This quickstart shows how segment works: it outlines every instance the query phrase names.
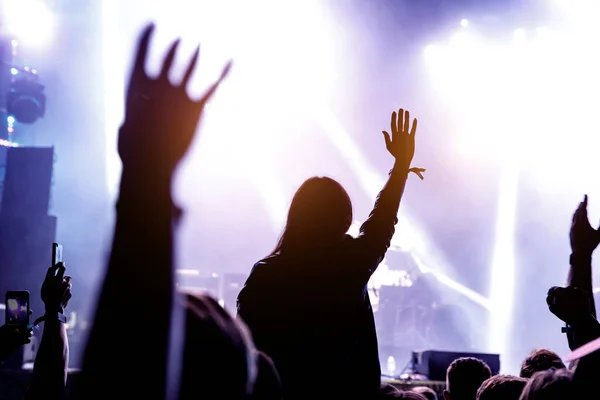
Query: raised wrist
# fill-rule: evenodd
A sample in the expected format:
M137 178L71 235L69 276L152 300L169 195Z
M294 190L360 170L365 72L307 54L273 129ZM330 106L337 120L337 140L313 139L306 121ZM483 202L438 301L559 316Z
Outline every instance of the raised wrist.
M404 175L402 176L407 177L409 172L410 167L396 160L393 167L390 172L390 176L392 174Z
M58 313L63 314L64 314L64 309L61 307L54 307L56 308L50 307L46 307L45 311L45 315L53 315Z
M579 264L584 263L591 263L592 258L592 254L588 252L578 251L573 251L570 256L569 260L571 265Z

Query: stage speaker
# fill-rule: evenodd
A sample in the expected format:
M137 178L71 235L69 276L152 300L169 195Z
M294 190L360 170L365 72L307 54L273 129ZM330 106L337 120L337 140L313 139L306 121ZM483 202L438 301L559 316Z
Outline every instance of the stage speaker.
M6 169L3 187L2 199L0 213L7 215L18 216L39 217L47 215L50 202L50 195L54 155L54 149L50 147L18 147L8 149L6 159Z
M51 262L52 244L55 240L57 223L57 218L53 216L45 216L33 218L14 216L7 216L0 212L0 294L3 298L6 290L30 290L30 308L35 312L34 317L43 314L43 304L40 298L40 289L47 270L50 266Z
M462 353L442 351L429 350L420 352L412 351L412 365L415 372L426 376L433 381L445 381L447 369L454 360L464 357L472 357L477 358L485 362L490 368L493 375L497 375L500 370L500 356L496 354L468 353Z

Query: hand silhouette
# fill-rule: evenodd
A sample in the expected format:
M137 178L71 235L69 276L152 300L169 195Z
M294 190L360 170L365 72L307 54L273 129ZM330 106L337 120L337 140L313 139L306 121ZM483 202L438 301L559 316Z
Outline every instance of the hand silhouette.
M199 100L191 100L186 92L186 87L196 66L199 55L199 46L196 50L185 72L180 86L169 83L168 74L174 60L179 41L173 42L164 60L159 76L153 79L146 74L144 65L146 60L150 39L155 25L149 24L144 31L139 42L126 97L126 105L125 122L119 133L118 151L124 166L134 165L145 170L150 167L155 171L172 173L177 165L188 149L195 133L196 128L205 106L229 71L231 62L225 66L220 77Z
M31 338L33 334L33 330L31 326L2 325L4 326L0 326L0 359L4 358L23 345L31 342Z
M424 168L410 168L411 163L415 152L415 137L417 129L417 119L415 118L413 122L412 128L410 128L410 116L409 111L405 111L401 108L397 114L394 110L391 119L391 135L386 131L382 131L384 137L387 150L393 155L397 163L405 167L409 172L413 172L418 175L420 179L424 179L422 173L426 171Z
M553 314L566 323L573 326L587 317L591 317L589 295L584 291L578 288L570 286L565 288L561 287L553 287L549 289L546 300L549 309Z
M585 195L583 200L578 207L573 216L570 234L570 240L572 252L587 256L591 256L593 252L600 242L600 231L592 227L589 222L587 212L588 195Z
M55 312L63 313L72 295L71 292L72 285L70 276L65 276L64 274L66 270L65 264L61 262L49 268L45 279L42 285L41 296L46 308L46 313Z

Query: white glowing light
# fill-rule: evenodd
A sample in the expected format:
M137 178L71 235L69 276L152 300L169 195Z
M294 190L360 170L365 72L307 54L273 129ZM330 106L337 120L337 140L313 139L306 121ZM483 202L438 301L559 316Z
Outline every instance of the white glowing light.
M432 45L427 45L424 50L424 54L426 57L430 57L434 56L437 50L437 48L435 45L431 44Z
M13 75L17 75L19 71L18 70L17 68L11 68L11 74Z
M443 102L452 109L455 135L452 151L465 159L474 158L483 164L496 163L503 170L497 214L495 248L491 264L489 308L492 322L489 328L489 352L500 352L505 359L510 357L512 313L514 309L515 271L515 235L516 199L518 194L517 179L527 179L534 183L536 189L556 195L557 184L568 192L589 193L596 185L596 178L592 172L575 174L569 171L598 171L600 162L593 153L600 143L599 139L589 133L600 130L600 124L595 118L595 112L600 106L600 100L596 95L600 90L600 78L596 72L600 67L600 59L588 50L594 46L595 37L583 23L564 31L539 27L531 35L523 29L517 29L511 39L501 42L477 38L477 50L470 46L455 46L461 41L454 37L447 44L437 46L435 61L430 56L424 57L433 86ZM561 104L560 113L553 113L557 104ZM564 132L569 132L569 140L564 140ZM573 169L567 170L562 165L570 165ZM579 99L570 102L564 99ZM511 366L511 359L505 365Z
M29 46L43 46L52 38L54 17L43 1L37 0L4 0L2 8L6 32L18 39L11 42L14 48L21 42Z
M461 21L461 25L464 29L465 28L469 26L469 21L466 19L462 19Z
M547 34L547 29L543 27L540 27L536 28L536 35L539 37L545 37Z
M526 33L524 29L520 28L514 31L513 37L515 41L519 42L523 42L526 38Z

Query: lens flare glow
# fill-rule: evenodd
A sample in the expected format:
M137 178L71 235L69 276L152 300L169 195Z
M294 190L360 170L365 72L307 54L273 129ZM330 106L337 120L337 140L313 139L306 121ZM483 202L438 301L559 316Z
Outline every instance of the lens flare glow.
M5 32L11 35L27 46L44 46L52 39L54 27L54 16L45 3L39 0L5 0L0 7L3 12L3 20L6 30Z

